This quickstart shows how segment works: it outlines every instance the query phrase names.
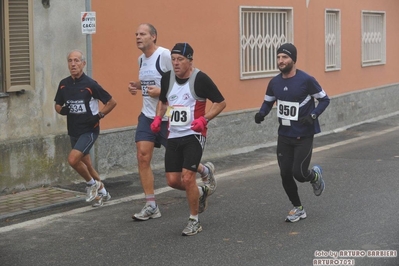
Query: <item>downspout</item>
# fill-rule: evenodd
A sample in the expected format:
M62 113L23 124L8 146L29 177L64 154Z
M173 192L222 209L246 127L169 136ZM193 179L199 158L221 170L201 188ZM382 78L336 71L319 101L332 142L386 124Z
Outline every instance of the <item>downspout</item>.
M86 66L87 75L91 77L92 75L92 45L91 34L86 34L86 55L87 53L86 61L87 65ZM86 12L90 12L91 10L91 0L85 0L85 10Z
M91 34L86 34L86 74L90 77L92 77L92 43ZM95 147L93 146L90 151L89 154L90 155L93 167L96 168L97 164L97 162L95 156ZM91 0L85 0L85 10L86 12L90 12L91 10Z

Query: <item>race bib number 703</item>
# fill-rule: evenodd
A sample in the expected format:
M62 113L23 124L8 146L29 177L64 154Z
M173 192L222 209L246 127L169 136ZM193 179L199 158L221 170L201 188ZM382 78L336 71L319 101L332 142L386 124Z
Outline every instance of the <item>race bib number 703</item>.
M191 116L190 107L182 106L170 106L167 111L166 116L168 116L170 120L170 125L177 126L184 126L190 123L191 120Z

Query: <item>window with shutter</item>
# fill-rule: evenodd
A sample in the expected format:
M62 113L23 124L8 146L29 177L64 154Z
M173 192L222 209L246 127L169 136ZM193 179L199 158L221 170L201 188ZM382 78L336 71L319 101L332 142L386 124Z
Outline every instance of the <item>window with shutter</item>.
M1 39L0 44L0 98L3 94L4 96L4 72L3 74L4 68L3 64L4 60L4 49L3 51L4 43L4 38L3 23L3 19L0 19L0 35ZM3 2L4 1L0 0L0 18L3 18L4 16Z
M4 14L4 64L5 79L3 91L8 92L28 90L34 89L33 53L32 22L32 9L33 1L27 0L3 0Z

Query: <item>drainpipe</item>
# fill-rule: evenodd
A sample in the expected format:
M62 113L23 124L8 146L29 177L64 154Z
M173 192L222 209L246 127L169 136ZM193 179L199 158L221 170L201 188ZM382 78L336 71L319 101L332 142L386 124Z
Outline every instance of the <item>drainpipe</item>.
M91 34L86 34L86 74L90 77L92 77L92 43ZM97 162L95 156L95 149L94 144L91 150L90 149L89 155L90 155L93 167L96 168L97 164ZM90 12L91 10L91 0L85 0L85 10L86 12Z
M86 34L86 55L87 53L86 61L87 65L86 66L86 74L91 77L92 75L92 45L91 34ZM86 12L90 12L91 10L91 0L85 0L85 10Z

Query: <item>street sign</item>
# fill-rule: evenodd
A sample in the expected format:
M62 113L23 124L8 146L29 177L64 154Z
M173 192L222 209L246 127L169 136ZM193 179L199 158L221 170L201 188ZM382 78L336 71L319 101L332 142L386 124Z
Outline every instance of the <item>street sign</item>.
M96 12L81 12L81 20L82 30L82 34L92 34L96 33Z

